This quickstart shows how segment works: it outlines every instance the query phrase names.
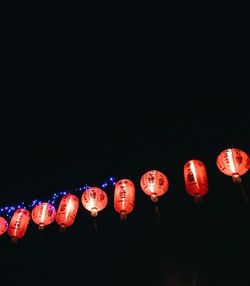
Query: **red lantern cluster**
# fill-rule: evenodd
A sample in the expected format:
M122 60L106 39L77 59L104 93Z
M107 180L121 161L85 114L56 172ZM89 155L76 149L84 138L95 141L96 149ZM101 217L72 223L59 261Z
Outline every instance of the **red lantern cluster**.
M243 151L237 148L230 148L221 152L218 156L216 162L217 166L221 172L228 176L231 176L234 183L240 183L241 181L241 176L247 172L249 170L250 166L250 159L248 155Z
M150 196L150 198L152 202L156 202L158 201L158 197L161 196L166 193L169 187L169 183L168 179L165 174L157 170L150 170L143 174L140 181L140 185L142 190L146 195Z
M121 220L125 220L127 218L127 214L131 212L134 208L135 198L135 188L134 184L131 180L127 179L121 179L115 184L114 197L114 210L120 214L120 218Z
M55 207L51 204L46 202L43 202L37 205L33 208L31 213L32 219L34 222L34 223L38 225L39 230L43 230L45 227L46 226L51 224L55 219L56 215L56 211Z
M9 236L11 237L11 241L13 242L17 242L17 240L21 238L25 235L30 219L30 214L29 210L20 208L21 209L17 209L13 214L7 231Z
M184 166L184 177L185 187L188 194L194 197L196 202L201 201L201 198L207 194L208 192L208 182L206 170L204 163L199 160L189 160Z
M91 213L91 216L95 217L97 216L99 211L103 210L106 206L108 202L108 198L106 193L101 189L97 187L93 187L86 189L82 194L82 195L81 199L83 207Z
M7 232L13 242L24 236L31 217L40 230L54 221L60 226L60 229L65 229L73 225L79 206L79 200L77 196L72 194L66 194L61 199L58 209L56 210L54 206L47 202L40 203L34 207L31 212L24 208L19 208L15 210L9 223L2 217L0 217L0 236ZM243 150L236 148L230 148L222 151L217 157L216 163L219 170L227 176L231 176L234 183L240 183L242 175L246 173L250 168L250 158ZM200 201L208 192L208 182L206 168L203 162L199 160L194 159L186 162L183 167L185 188L186 192L193 197L195 201ZM135 202L135 185L129 178L123 178L115 183L114 192L114 208L116 212L120 214L120 220L126 219L128 214L134 210ZM143 192L150 197L152 202L157 202L159 197L165 194L169 188L169 182L167 176L158 170L149 170L142 175L140 181L140 186ZM90 212L91 216L96 217L100 211L104 209L108 203L108 197L105 191L97 187L90 187L81 194L81 201L84 208Z

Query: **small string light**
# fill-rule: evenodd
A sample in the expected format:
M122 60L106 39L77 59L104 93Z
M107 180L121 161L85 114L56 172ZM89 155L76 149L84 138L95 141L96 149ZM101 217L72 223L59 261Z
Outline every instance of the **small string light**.
M59 202L57 201L65 195L70 193L75 194L84 192L86 189L90 188L90 185L86 184L83 185L72 190L68 191L61 191L57 193L55 193L50 197L44 200L38 199L37 198L28 203L23 202L16 204L18 205L4 206L0 206L0 216L5 217L5 218L10 220L15 210L16 210L20 208L28 209L32 209L37 205L45 201L48 202L54 206ZM110 186L114 186L116 182L114 177L109 177L106 181L102 182L99 186L100 188L105 189L109 187Z

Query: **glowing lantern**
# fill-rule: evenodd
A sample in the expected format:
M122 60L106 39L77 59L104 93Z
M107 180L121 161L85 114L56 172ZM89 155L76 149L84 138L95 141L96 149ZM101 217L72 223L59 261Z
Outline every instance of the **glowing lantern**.
M204 163L198 160L189 160L184 166L184 177L185 187L188 194L194 197L195 201L195 202L199 202L203 196L207 194L208 190L208 183L206 169Z
M115 183L114 198L114 207L117 212L120 213L120 219L123 220L127 218L127 214L131 212L132 212L133 208L134 208L135 196L135 189L134 184L131 180L127 179L122 179Z
M26 232L30 219L30 212L26 209L19 208L21 209L17 209L13 214L9 224L7 232L10 237L12 242L17 242L17 240L24 236Z
M91 216L94 217L96 217L97 216L99 211L103 210L106 206L108 202L108 198L105 192L101 189L97 187L92 187L90 188L85 190L82 194L81 200L84 208L91 212Z
M0 218L0 236L4 234L8 228L8 223L5 218L1 217Z
M235 148L230 148L223 151L218 155L216 163L219 170L226 175L231 176L234 183L240 183L241 181L241 176L247 172L249 170L250 166L250 159L248 155L243 151L239 149Z
M31 213L32 219L34 222L34 223L38 225L39 230L43 230L45 227L46 226L52 223L55 219L56 215L56 211L54 206L49 203L45 202L43 202L37 205L33 208Z
M79 201L78 197L72 194L68 194L64 196L63 196L60 202L57 212L56 217L56 221L58 225L59 223L61 230L64 229L65 229L73 224L75 220L79 205Z
M158 201L158 197L163 195L163 194L167 192L169 185L168 179L167 178L162 172L155 170L152 170L148 171L141 177L140 184L142 191L149 196L152 202L156 202Z

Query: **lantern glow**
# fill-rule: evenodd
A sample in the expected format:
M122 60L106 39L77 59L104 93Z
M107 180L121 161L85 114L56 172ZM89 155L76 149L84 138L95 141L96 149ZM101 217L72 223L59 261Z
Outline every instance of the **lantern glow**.
M73 224L75 220L79 205L79 201L78 197L72 194L65 194L67 195L63 196L61 200L57 211L56 218L56 222L60 225L60 229L62 230L65 229Z
M185 186L187 193L195 198L195 202L200 202L202 197L206 195L208 191L208 183L206 169L204 163L199 160L189 160L184 166L184 178Z
M231 176L234 183L240 183L241 181L241 176L247 172L249 170L250 166L250 159L248 155L243 151L237 148L230 148L221 152L218 156L216 162L218 169L223 173L228 176Z
M50 224L54 221L56 216L56 212L55 208L52 204L45 202L41 202L43 203L40 203L33 208L31 213L32 219L34 222L34 223L38 225L39 230L43 230L45 227L46 226Z
M150 170L143 174L140 181L140 185L142 190L146 195L150 196L150 198L152 202L156 202L158 201L158 197L161 196L166 193L169 187L169 183L168 179L165 174L157 170Z
M103 210L106 206L108 202L108 198L106 193L101 189L97 187L90 187L83 192L82 195L81 199L83 207L87 210L91 212L90 213L92 217L96 217L97 216L99 211Z
M1 217L0 218L0 236L4 234L7 230L8 228L8 223L5 218Z
M21 209L17 209L13 214L7 231L9 236L11 237L11 241L13 242L17 242L17 240L24 236L26 232L30 219L30 213L28 210L20 208Z
M121 179L116 183L114 193L114 208L116 212L120 213L120 218L121 220L125 220L127 218L127 214L131 212L134 208L135 198L135 188L134 184L131 180L127 179Z

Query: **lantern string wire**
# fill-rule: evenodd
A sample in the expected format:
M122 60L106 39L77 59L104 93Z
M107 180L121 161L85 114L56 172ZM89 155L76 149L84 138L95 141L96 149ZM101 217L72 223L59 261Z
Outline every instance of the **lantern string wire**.
M97 218L93 217L93 221L94 229L97 236L98 233L98 228L97 224L96 219Z
M197 268L195 268L193 273L193 277L192 286L197 286L197 275L198 277L197 272Z
M248 203L248 197L246 193L246 191L241 181L240 185L240 189L243 197L246 203Z
M158 205L155 206L155 210L157 217L157 221L160 223L162 221L159 209Z
M42 231L39 231L39 237L41 248L44 248L44 241Z

